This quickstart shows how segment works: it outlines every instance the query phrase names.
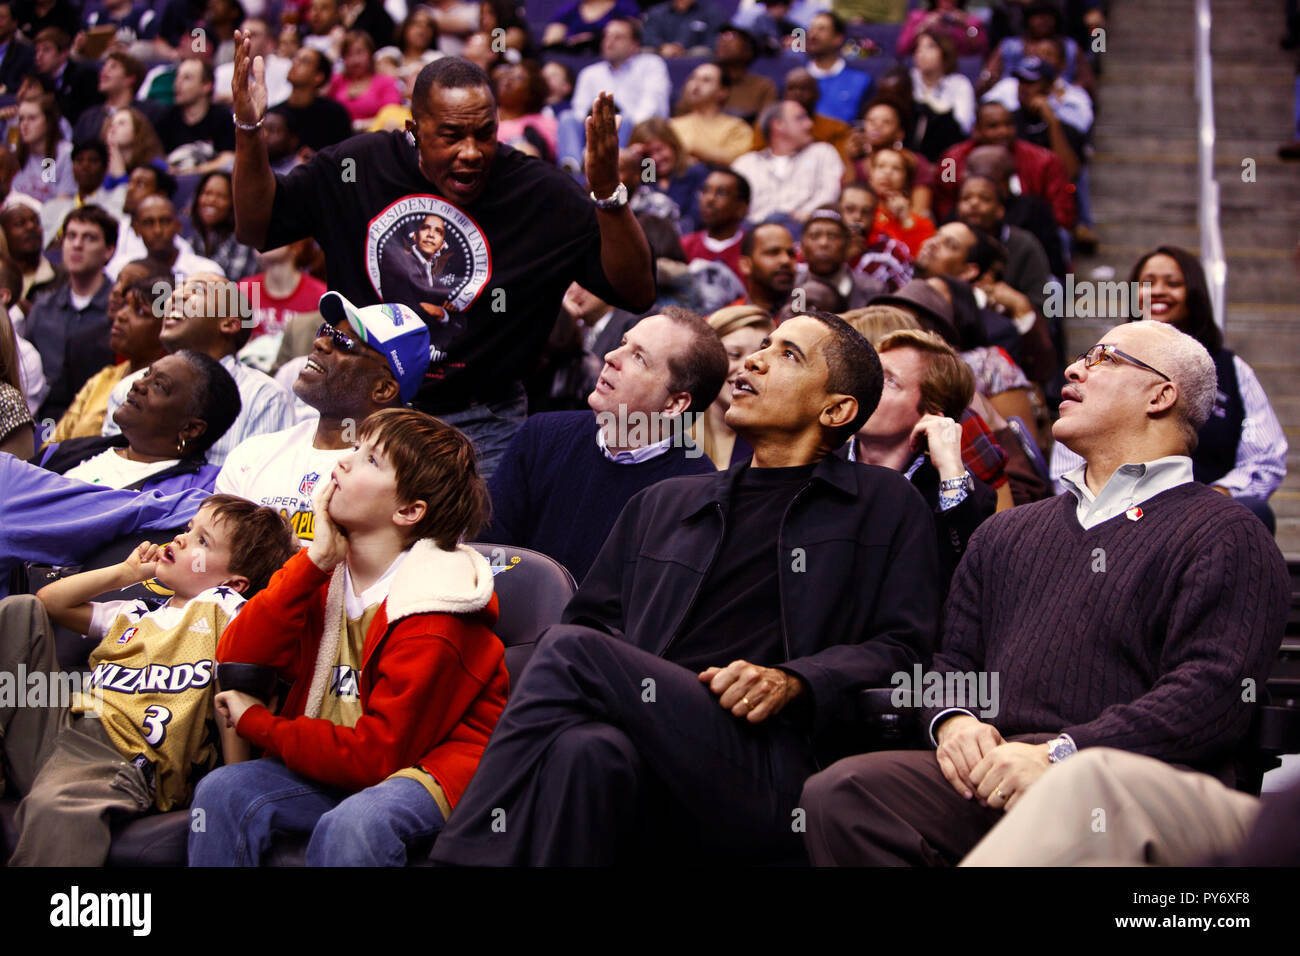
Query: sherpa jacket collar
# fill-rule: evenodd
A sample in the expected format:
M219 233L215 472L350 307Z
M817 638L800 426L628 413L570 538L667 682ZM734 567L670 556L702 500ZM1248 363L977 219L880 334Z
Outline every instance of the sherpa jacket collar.
M476 614L488 607L494 592L492 569L485 558L471 547L460 543L453 551L441 550L431 539L421 539L412 546L396 573L387 598L384 612L389 630L400 619L422 613ZM318 649L304 714L309 717L318 717L343 635L345 570L341 563L333 571L327 591L322 637Z

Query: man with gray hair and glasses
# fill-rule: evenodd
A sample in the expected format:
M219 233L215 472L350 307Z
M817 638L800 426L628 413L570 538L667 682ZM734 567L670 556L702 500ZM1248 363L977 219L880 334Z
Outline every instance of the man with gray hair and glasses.
M1064 477L1067 493L995 515L977 530L954 577L946 608L944 636L924 685L942 677L944 693L899 695L920 711L920 731L935 750L890 751L846 757L808 780L800 804L808 811L806 843L813 863L825 865L955 865L999 821L1015 822L1018 804L1055 765L1099 748L1111 748L1231 781L1232 763L1284 634L1290 588L1285 562L1265 528L1247 509L1193 480L1190 454L1213 403L1217 375L1210 356L1197 341L1164 323L1145 321L1117 326L1070 366L1054 436L1086 461ZM1085 839L1094 815L1059 816L1037 840Z

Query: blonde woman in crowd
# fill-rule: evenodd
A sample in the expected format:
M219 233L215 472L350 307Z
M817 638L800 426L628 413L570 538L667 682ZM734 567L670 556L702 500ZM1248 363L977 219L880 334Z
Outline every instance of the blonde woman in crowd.
M767 312L756 306L738 305L720 309L707 317L707 321L718 335L727 354L729 365L727 379L717 398L698 421L693 438L719 470L725 470L735 463L749 457L752 451L747 443L728 427L725 421L725 414L731 403L731 383L743 369L745 358L760 349L763 339L773 331L775 324Z

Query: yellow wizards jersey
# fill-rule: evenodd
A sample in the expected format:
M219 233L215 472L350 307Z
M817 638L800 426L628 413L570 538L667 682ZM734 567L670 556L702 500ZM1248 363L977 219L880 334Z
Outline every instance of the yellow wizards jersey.
M166 606L150 612L139 600L94 604L90 635L105 635L90 657L92 672L86 680L82 699L72 707L75 712L100 713L103 727L124 759L140 767L154 789L157 809L165 811L190 802L193 782L216 763L217 747L211 707L215 670L214 656L219 636L245 602L237 592L223 586L205 590L181 608Z

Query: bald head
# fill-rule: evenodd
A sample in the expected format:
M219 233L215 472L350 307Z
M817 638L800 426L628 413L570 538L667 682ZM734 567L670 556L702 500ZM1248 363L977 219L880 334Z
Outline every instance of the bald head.
M816 105L820 97L820 91L816 80L807 69L801 67L790 70L785 77L784 95L786 99L800 104L810 116L814 114Z
M159 336L160 342L169 353L188 348L204 352L218 359L238 351L251 335L251 323L244 320L252 314L237 284L215 273L199 272L186 277L174 290L167 305L167 311Z
M1105 477L1120 463L1149 461L1170 455L1189 455L1196 448L1198 431L1208 419L1214 400L1217 379L1214 364L1205 348L1193 338L1162 322L1140 321L1117 326L1107 331L1094 347L1092 367L1078 359L1066 368L1067 383L1062 392L1061 416L1053 427L1054 437L1091 463L1106 461L1112 466Z
M163 195L155 193L140 200L132 216L133 227L144 243L150 257L170 263L176 255L175 239L179 232L179 223L172 200Z

